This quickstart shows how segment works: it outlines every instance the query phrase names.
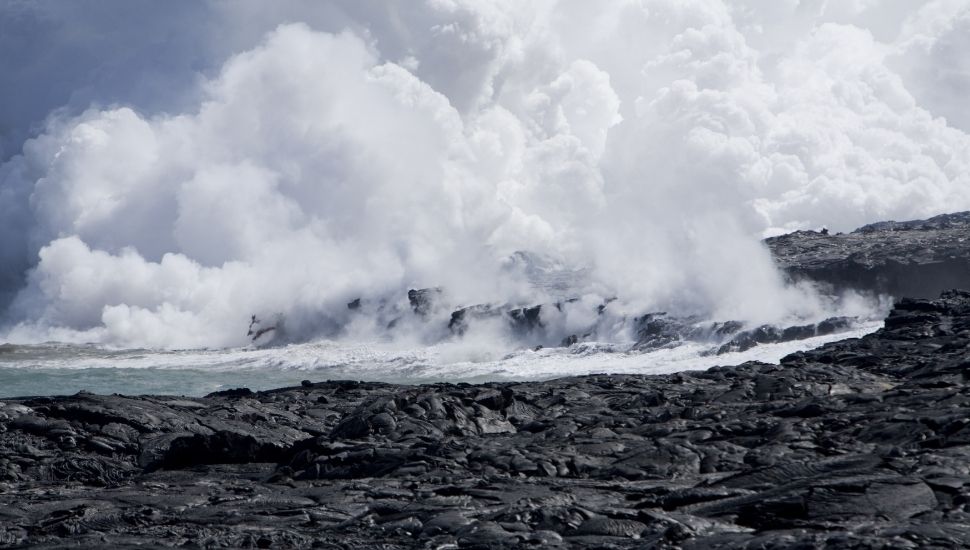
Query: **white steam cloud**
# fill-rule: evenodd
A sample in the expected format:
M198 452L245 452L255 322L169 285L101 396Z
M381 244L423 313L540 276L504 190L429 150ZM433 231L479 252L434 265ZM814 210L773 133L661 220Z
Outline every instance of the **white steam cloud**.
M851 2L754 0L500 1L428 0L404 5L382 2L219 2L175 8L176 16L136 22L150 28L120 34L114 42L78 36L122 85L102 90L94 77L26 80L33 84L77 85L86 92L69 100L43 98L23 112L53 111L40 131L0 167L0 304L6 304L4 340L77 339L129 346L173 347L230 346L246 343L245 324L250 312L285 314L288 325L310 336L347 323L347 302L357 297L401 296L407 288L442 286L456 305L505 300L526 304L549 299L504 269L509 254L524 249L589 273L580 293L621 297L631 311L658 308L757 321L818 314L820 306L810 291L785 287L758 238L798 228L845 230L876 220L921 217L970 207L970 122L965 105L970 79L966 57L970 1L855 0ZM61 8L13 3L0 17L43 21L64 44ZM21 63L55 68L69 57L33 58L32 37L19 42ZM27 134L27 123L1 111L14 136ZM165 36L146 51L144 36ZM181 26L185 39L170 38Z

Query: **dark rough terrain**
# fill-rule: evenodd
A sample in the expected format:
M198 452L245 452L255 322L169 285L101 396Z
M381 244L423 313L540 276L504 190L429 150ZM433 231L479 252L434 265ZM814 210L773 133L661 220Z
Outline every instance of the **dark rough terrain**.
M970 211L938 216L930 219L902 222L881 222L865 226L847 234L830 234L826 232L801 231L765 240L779 265L795 280L805 279L828 284L838 290L849 288L901 297L935 298L943 288L970 288Z
M780 365L757 364L664 376L595 376L529 383L406 387L372 383L324 382L260 393L238 390L200 398L102 396L85 394L0 401L0 546L77 546L116 548L130 546L386 548L966 548L970 540L970 293L953 291L936 300L901 300L878 333L786 357Z
M328 381L258 393L239 389L198 398L81 395L0 400L0 547L102 547L541 548L859 548L968 548L970 538L970 292L939 290L970 285L970 212L913 222L875 224L846 235L800 232L766 241L792 279L806 278L842 288L927 298L900 300L879 332L784 358L779 366L758 363L664 376L595 376L526 383L414 386ZM635 319L639 349L652 349L686 337L724 341L724 350L839 331L851 320L835 318L810 326L745 330L731 321L700 328L657 313ZM523 333L539 331L539 307L500 311ZM430 316L443 291L425 288L408 294L414 315ZM472 317L496 314L478 305L452 314L448 329L459 334ZM349 310L372 307L356 299Z

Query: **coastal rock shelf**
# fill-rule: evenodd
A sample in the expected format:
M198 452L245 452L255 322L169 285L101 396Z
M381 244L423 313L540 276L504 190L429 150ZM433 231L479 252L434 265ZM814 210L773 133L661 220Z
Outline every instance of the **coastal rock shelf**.
M966 548L970 540L970 292L950 291L935 300L901 300L878 332L788 356L777 365L759 363L663 376L593 376L527 383L410 386L349 382L322 382L258 393L240 389L194 398L79 395L0 400L0 546L161 546L375 548Z
M898 297L934 298L945 288L970 288L970 211L937 216L931 219L902 222L881 222L865 226L847 234L832 234L828 232L800 231L765 240L777 264L794 280L808 280L829 285L836 290L851 289L886 294Z

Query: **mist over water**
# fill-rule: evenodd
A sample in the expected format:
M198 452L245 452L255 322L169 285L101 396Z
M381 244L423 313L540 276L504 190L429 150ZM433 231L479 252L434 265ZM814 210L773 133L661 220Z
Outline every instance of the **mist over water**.
M970 207L970 124L965 107L970 78L961 51L970 46L970 2L697 0L483 2L431 0L406 4L378 2L219 2L174 5L165 18L115 12L80 13L63 4L13 2L0 10L3 21L30 21L33 34L3 38L19 60L45 70L6 67L4 86L53 86L69 96L16 97L1 108L4 162L0 168L0 342L90 342L120 348L184 349L245 346L248 318L284 319L290 341L387 339L387 310L408 310L407 289L441 287L443 300L428 322L407 318L392 334L405 346L434 345L453 307L487 303L525 306L579 297L578 306L544 322L558 325L557 338L595 322L590 313L607 300L616 319L659 310L706 319L781 323L869 313L874 306L858 299L828 300L807 287L787 286L759 240L764 236L802 228L844 231L876 220L917 218ZM80 49L111 79L69 67ZM622 342L630 328L619 321L598 339ZM127 16L137 32L97 33ZM469 340L502 341L503 335L483 325ZM63 33L68 17L92 32ZM365 303L359 311L346 306L358 297Z
M430 345L410 346L397 342L320 341L259 349L166 351L160 350L111 350L99 345L50 344L0 347L0 397L35 395L73 394L82 389L96 393L205 395L211 392L241 387L260 390L299 385L304 380L348 379L407 384L542 380L565 376L608 373L656 374L705 369L715 365L736 364L751 360L773 362L793 352L811 349L833 340L862 336L882 326L880 321L864 323L847 332L804 340L758 346L744 352L705 356L706 345L694 342L646 353L626 352L621 344L585 343L566 348L504 350L493 341L453 340Z

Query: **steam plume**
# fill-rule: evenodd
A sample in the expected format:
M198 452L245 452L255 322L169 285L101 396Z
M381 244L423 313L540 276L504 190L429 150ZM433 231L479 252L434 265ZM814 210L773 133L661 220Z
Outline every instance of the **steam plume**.
M631 312L653 307L758 322L823 314L824 305L807 289L785 287L758 238L803 227L845 230L876 220L911 218L970 208L970 141L964 103L970 76L952 57L966 41L970 1L934 0L917 9L900 1L807 2L754 0L492 1L430 0L404 8L384 2L223 2L179 4L170 15L149 21L127 10L109 13L133 21L131 32L65 36L63 21L71 14L85 30L109 24L65 4L9 4L0 16L32 22L37 34L58 37L51 57L39 56L38 35L5 37L23 62L54 70L72 62L66 52L85 46L113 76L104 83L86 73L40 78L12 68L4 74L33 86L78 87L73 97L14 98L29 108L2 107L5 163L0 168L0 296L8 340L65 339L165 348L243 345L249 313L284 314L290 327L310 337L349 323L347 302L358 297L403 296L407 288L442 286L456 305L498 301L533 303L553 298L507 269L509 255L523 250L585 274L574 293L605 298L617 295ZM33 135L13 156L11 140Z

